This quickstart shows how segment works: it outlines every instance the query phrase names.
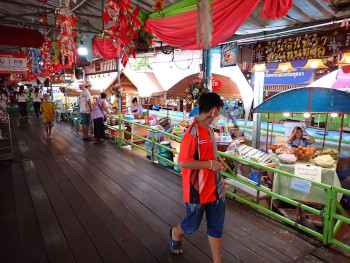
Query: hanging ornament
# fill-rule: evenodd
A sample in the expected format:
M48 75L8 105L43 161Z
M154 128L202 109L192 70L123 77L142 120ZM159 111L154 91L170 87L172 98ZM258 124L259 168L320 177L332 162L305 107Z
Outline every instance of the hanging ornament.
M136 42L139 36L137 31L141 24L138 18L137 18L140 12L140 8L138 5L133 11L131 7L130 0L109 0L106 6L106 10L103 16L104 21L107 24L111 16L115 24L111 27L103 31L108 34L112 39L116 41L116 44L120 46L121 50L122 57L121 64L125 67L128 61L128 56L129 52L135 59L136 54L134 50L134 39Z
M45 36L45 41L42 46L41 48L42 60L42 67L41 75L45 76L49 76L52 74L53 70L53 61L51 57L50 51L51 43L48 36Z
M30 65L30 70L33 75L40 74L42 70L41 65L42 60L41 49L35 48L27 48L27 51L28 61Z
M162 10L164 8L164 4L165 0L155 0L155 4L151 7L155 10Z
M61 62L64 67L72 67L73 63L75 62L76 56L74 51L76 46L75 39L74 39L77 34L78 33L73 31L76 21L78 17L71 11L69 6L70 0L64 0L65 6L60 5L60 7L56 9L55 13L56 19L56 28L60 28L61 32L58 38L58 44L60 45L60 49L62 58L61 57Z

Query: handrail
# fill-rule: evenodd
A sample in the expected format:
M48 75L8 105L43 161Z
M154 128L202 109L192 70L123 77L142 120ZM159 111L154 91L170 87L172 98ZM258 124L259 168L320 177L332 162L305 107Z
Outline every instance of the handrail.
M298 202L266 189L257 184L251 183L226 172L221 172L222 175L266 194L274 198L278 199L294 206L298 206L302 209L309 212L322 217L324 222L323 233L319 233L309 228L281 215L244 198L226 189L227 194L252 206L278 219L303 231L313 236L322 240L324 245L334 244L350 252L350 246L344 244L334 238L343 223L350 224L350 218L345 214L340 215L336 213L337 206L340 206L337 199L337 194L340 193L350 195L350 191L344 188L336 187L313 181L302 178L290 173L273 168L222 152L218 152L219 155L236 161L250 165L254 167L282 175L291 178L298 178L309 182L314 186L322 188L326 191L326 200L325 209L321 211L307 205L298 203ZM155 157L174 166L179 167L179 165L154 152L154 145L165 149L175 154L180 154L175 150L171 149L155 141L155 133L161 133L177 140L182 141L181 137L144 125L127 120L121 119L121 115L119 115L119 136L109 135L113 138L117 138L119 147L121 147L121 141L126 143L149 153L153 163ZM152 132L152 139L145 138L128 131L122 130L122 123L127 123L148 129ZM150 151L140 146L121 137L121 133L125 133L145 141L152 144L152 150ZM111 129L118 130L116 127L108 126Z

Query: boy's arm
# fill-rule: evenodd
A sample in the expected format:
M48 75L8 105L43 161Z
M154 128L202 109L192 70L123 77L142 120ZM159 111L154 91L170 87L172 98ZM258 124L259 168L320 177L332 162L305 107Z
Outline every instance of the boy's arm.
M225 170L226 167L224 166L222 162L214 160L209 161L205 161L193 160L195 161L183 162L179 161L178 163L180 167L189 169L193 170L206 169L210 169L214 171L218 171Z

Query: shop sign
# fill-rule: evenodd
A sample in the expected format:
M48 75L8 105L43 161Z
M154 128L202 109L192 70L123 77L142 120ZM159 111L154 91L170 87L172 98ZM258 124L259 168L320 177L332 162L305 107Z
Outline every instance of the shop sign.
M238 48L237 50L237 42L232 42L230 43L229 43L221 45L221 67L223 67L236 66L237 60L236 60Z
M222 86L222 84L221 80L220 80L213 78L212 81L212 89L213 91L221 88Z
M350 50L350 32L344 28L338 28L336 29L328 30L316 33L301 35L294 37L284 38L282 39L259 42L254 45L253 54L253 63L272 62L279 62L304 59L320 58L336 56L343 52Z
M289 72L277 73L273 73L277 70L279 63L266 63L265 65L268 71L270 71L265 73L264 85L289 85L308 84L313 82L315 77L315 70L313 69L302 70L301 68L305 66L308 60L297 60L295 61L291 61L291 65L298 71Z
M304 179L305 179L321 183L321 167L306 165L295 165L295 175Z
M310 189L312 184L310 183L312 182L308 181L294 177L293 177L291 181L291 183L290 188L307 194L310 193Z
M5 54L1 53L0 56L0 73L5 74L22 74L26 72L27 71L26 64L26 55L20 54Z

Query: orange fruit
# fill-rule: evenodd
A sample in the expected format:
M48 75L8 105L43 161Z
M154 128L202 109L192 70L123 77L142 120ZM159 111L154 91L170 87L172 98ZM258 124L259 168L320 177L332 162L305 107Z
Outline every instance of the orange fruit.
M299 155L302 155L303 153L302 149L301 151L300 149L298 152Z
M302 146L298 146L297 148L298 150L302 150L304 148Z

